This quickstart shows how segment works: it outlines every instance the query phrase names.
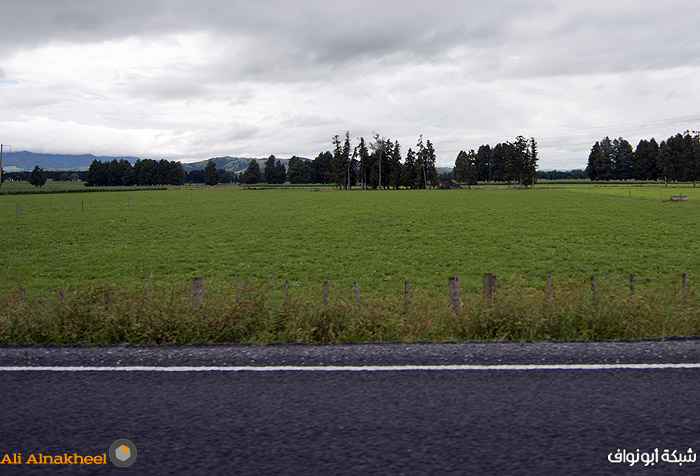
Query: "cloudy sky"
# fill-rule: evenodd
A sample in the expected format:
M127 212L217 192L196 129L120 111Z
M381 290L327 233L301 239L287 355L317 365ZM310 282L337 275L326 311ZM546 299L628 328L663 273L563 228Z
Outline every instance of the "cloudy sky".
M189 161L224 155L252 157L301 155L312 158L330 148L333 134L371 137L373 132L400 142L404 151L414 146L420 134L435 143L439 165L452 166L459 150L514 139L516 135L535 136L540 144L540 168L584 168L591 145L606 135L627 138L634 146L642 138L664 139L673 133L700 129L700 4L697 0L633 1L500 0L404 1L86 0L3 0L0 6L0 142L11 144L14 151L127 155Z

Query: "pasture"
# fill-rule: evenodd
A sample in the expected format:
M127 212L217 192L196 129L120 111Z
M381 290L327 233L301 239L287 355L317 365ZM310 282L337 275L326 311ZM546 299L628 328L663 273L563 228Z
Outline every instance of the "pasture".
M700 308L697 297L700 258L700 188L596 187L573 185L523 190L488 187L466 190L335 191L321 188L250 190L229 187L0 196L0 257L0 342L110 343L225 342L324 342L380 340L558 339L657 337L700 334ZM207 295L201 305L191 306L187 281L193 277L204 277ZM482 274L488 272L498 276L498 293L491 299L481 298ZM447 277L460 276L460 306L448 305ZM688 195L689 201L675 204L661 200L663 194ZM321 301L323 281L331 283L328 304ZM545 288L547 276L553 277L553 293ZM637 276L633 296L627 279ZM680 277L687 272L687 289L683 291ZM592 274L596 277L594 293L588 279ZM289 280L289 295L282 289Z
M147 281L182 282L196 275L226 283L242 279L257 281L279 279L302 283L323 281L364 281L443 280L452 275L477 278L485 272L528 280L543 280L548 274L558 278L582 278L589 275L608 276L633 273L644 278L696 273L700 266L700 189L676 188L672 193L690 196L688 203L668 203L654 197L670 192L662 187L616 187L588 189L576 186L553 189L518 190L394 191L343 191L206 189L45 195L0 196L2 282L30 289L54 289L60 285L84 285L91 283L121 285Z

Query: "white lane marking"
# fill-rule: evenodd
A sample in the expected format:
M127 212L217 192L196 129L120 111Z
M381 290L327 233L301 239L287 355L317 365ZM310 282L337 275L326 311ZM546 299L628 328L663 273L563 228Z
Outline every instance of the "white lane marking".
M488 365L374 365L360 366L92 366L12 366L0 367L0 372L385 372L408 371L522 371L545 370L619 370L692 369L700 369L700 363L685 363L631 364L617 363L615 364L564 364Z

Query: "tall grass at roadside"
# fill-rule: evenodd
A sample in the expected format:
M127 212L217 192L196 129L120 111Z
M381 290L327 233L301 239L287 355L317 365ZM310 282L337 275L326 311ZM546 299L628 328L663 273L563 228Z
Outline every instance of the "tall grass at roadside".
M267 283L248 283L241 286L207 286L207 295L199 307L193 310L187 286L154 285L148 298L142 287L91 286L66 290L61 294L21 295L18 289L4 291L0 296L0 343L109 344L121 343L154 344L211 342L252 343L291 342L322 343L384 341L551 340L588 339L630 339L700 335L700 302L694 291L684 296L675 286L650 285L634 295L614 280L600 282L594 295L585 280L557 282L550 297L545 286L532 286L516 279L504 283L491 299L470 291L461 295L461 304L455 309L450 306L445 295L430 290L410 293L408 307L402 295L377 296L363 301L361 310L356 300L341 293L331 294L327 306L322 303L317 293L302 289L292 291L284 299Z

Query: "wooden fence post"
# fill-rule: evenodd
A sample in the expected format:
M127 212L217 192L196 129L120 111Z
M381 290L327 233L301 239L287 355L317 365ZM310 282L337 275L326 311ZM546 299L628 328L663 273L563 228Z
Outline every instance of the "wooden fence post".
M632 297L635 293L635 278L634 274L630 274L629 282L630 284L630 293Z
M107 311L110 307L110 292L109 287L105 287L104 290L104 300L105 308Z
M591 290L593 295L594 302L597 304L597 296L596 292L595 279L593 275L591 275L589 279L590 281Z
M60 306L64 304L64 291L62 290L58 290L57 293Z
M458 312L460 303L459 277L453 276L449 278L449 301L453 316L456 316Z
M359 312L362 312L362 303L361 296L358 283L357 281L354 281L354 288L356 297L358 304L358 308Z
M405 278L404 287L404 314L408 314L409 300L409 280Z
M84 212L84 200L85 199L81 200L81 212Z
M205 294L202 277L195 277L190 279L190 295L192 307L193 310L198 308L201 304L204 298Z
M687 274L683 272L682 277L683 297L684 298L686 298L688 293L688 287L687 278Z
M150 299L151 295L151 283L149 282L147 282L145 286L145 295L147 299Z
M491 296L490 273L484 273L483 278L483 294L485 298L490 298Z
M19 291L19 298L21 303L25 303L26 301L26 289L24 288L20 288Z
M329 285L328 281L324 281L323 284L323 303L324 307L328 305L328 301Z
M283 302L286 302L288 297L289 290L290 284L289 285L289 280L286 280L285 283L283 294Z
M484 273L483 291L484 297L490 299L497 291L497 277L490 273Z
M546 292L548 301L551 300L552 296L552 279L551 275L548 275L547 278L547 290Z

